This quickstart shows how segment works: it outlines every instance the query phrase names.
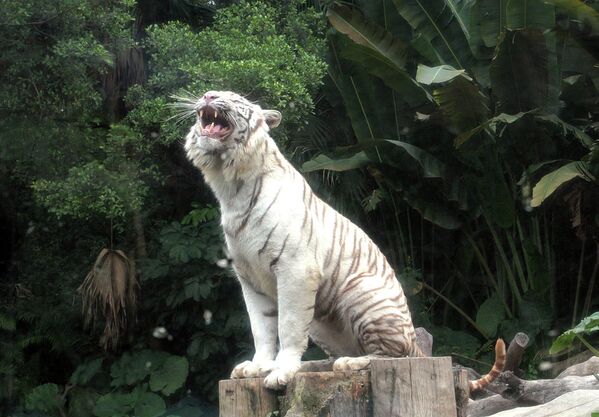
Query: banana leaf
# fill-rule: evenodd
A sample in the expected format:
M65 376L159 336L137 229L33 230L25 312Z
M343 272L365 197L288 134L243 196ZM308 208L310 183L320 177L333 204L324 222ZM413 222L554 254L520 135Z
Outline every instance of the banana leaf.
M317 170L321 170L344 171L363 167L370 162L370 161L365 152L362 151L348 157L332 158L323 154L317 156L303 164L301 168L302 172L311 172Z
M458 229L462 225L462 221L457 213L444 205L442 201L429 200L421 196L425 194L417 192L411 193L401 193L403 199L425 219L438 226L450 230Z
M527 30L507 31L502 35L496 54L490 67L491 85L493 92L498 100L498 110L503 113L514 114L527 111L536 108L544 108L548 103L549 86L548 63L548 51L543 33L537 29L525 29Z
M348 68L343 65L340 69L329 65L329 75L340 93L353 130L358 142L375 137L395 136L396 118L400 114L395 112L394 108L392 91L380 81L359 67Z
M470 130L486 121L489 115L489 100L464 70L457 70L450 66L445 65L432 68L419 64L416 78L418 82L425 84L446 84L434 90L433 96L451 130L458 133Z
M490 129L493 133L495 130L497 125L501 123L505 124L509 124L513 123L517 121L524 116L532 112L521 112L514 115L507 114L503 113L490 119L478 126L457 136L454 141L455 148L458 148L484 129Z
M489 48L494 48L497 44L499 36L506 24L505 8L506 4L509 0L480 0L477 2L478 6L478 22L480 25L480 35L484 45Z
M420 63L417 69L416 79L419 83L427 85L443 83L447 82L461 75L465 74L465 70L461 69L458 70L448 65L444 65L433 67L429 67Z
M412 27L416 33L420 33L436 50L439 56L443 58L443 63L451 65L459 69L463 68L468 69L474 60L471 52L465 25L456 8L456 0L393 0L398 12Z
M580 129L564 121L558 116L554 114L536 114L535 119L552 125L559 130L560 134L564 136L571 135L580 142L583 146L587 148L591 148L593 144L593 140L590 136Z
M396 39L409 40L412 36L412 29L407 22L405 22L397 12L392 0L357 0L354 4L371 20L391 33Z
M409 47L410 45L394 38L392 34L373 22L366 19L362 13L356 9L334 3L327 9L327 17L331 24L340 32L346 35L356 43L373 51L379 56L379 60L387 60L389 64L393 65L400 69L404 68Z
M425 112L432 110L433 104L433 99L431 95L404 70L395 66L385 59L382 59L378 53L370 49L357 44L349 43L351 44L343 44L340 48L340 56L344 58L360 64L364 70L377 77L389 87L396 91L400 100L407 104L409 108Z
M357 168L365 165L369 162L386 164L400 169L412 171L419 171L421 176L425 178L445 178L447 169L444 163L431 154L418 147L402 141L383 139L370 139L353 146L340 148L336 156L330 157L323 155L319 155L303 164L302 171L307 172L322 169L340 171ZM376 157L369 159L365 151L374 149Z
M589 172L586 163L582 161L573 161L542 177L533 188L533 192L531 204L532 207L538 207L560 187L575 178L581 178L587 181L595 180L594 178Z
M506 27L510 30L532 28L536 28L542 30L553 29L555 25L555 8L542 0L508 0L505 4Z

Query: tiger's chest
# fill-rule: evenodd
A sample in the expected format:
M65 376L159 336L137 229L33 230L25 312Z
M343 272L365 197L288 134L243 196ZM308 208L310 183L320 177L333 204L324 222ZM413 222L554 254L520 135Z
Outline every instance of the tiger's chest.
M301 201L297 201L297 194L294 190L294 185L290 183L291 178L281 177L270 178L264 175L252 182L243 184L227 205L221 203L222 224L229 255L233 260L234 268L239 277L249 282L256 290L267 295L273 299L277 299L277 286L274 268L278 254L282 252L285 248L289 249L294 238L294 234Z

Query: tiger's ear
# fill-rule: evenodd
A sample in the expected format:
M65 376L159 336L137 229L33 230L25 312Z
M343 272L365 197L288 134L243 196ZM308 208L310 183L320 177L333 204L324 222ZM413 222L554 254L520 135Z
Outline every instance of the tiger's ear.
M263 110L263 114L265 121L269 127L270 128L276 128L280 123L282 119L282 115L279 111L275 110Z

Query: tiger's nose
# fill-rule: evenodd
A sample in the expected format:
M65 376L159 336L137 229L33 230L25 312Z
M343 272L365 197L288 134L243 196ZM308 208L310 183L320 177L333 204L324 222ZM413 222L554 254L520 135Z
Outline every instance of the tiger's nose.
M206 103L207 104L211 101L217 98L216 92L212 91L208 91L210 92L206 92L203 96L203 99Z

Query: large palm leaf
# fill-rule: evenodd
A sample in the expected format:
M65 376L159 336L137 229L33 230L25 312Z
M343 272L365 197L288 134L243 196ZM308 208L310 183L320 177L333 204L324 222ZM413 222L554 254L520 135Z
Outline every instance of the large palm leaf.
M469 68L473 62L473 57L471 53L466 25L457 10L458 1L452 0L393 0L400 15L411 25L415 32L431 43L445 63L458 68Z
M501 37L496 54L490 67L491 82L493 93L498 97L498 111L512 114L546 106L548 102L549 86L548 52L544 36L540 30L532 29L525 30L507 31Z
M327 11L327 16L331 24L340 32L346 35L356 43L370 49L376 53L380 60L387 60L398 69L404 68L409 47L408 44L397 39L388 31L372 22L367 20L359 10L338 4L332 4Z

